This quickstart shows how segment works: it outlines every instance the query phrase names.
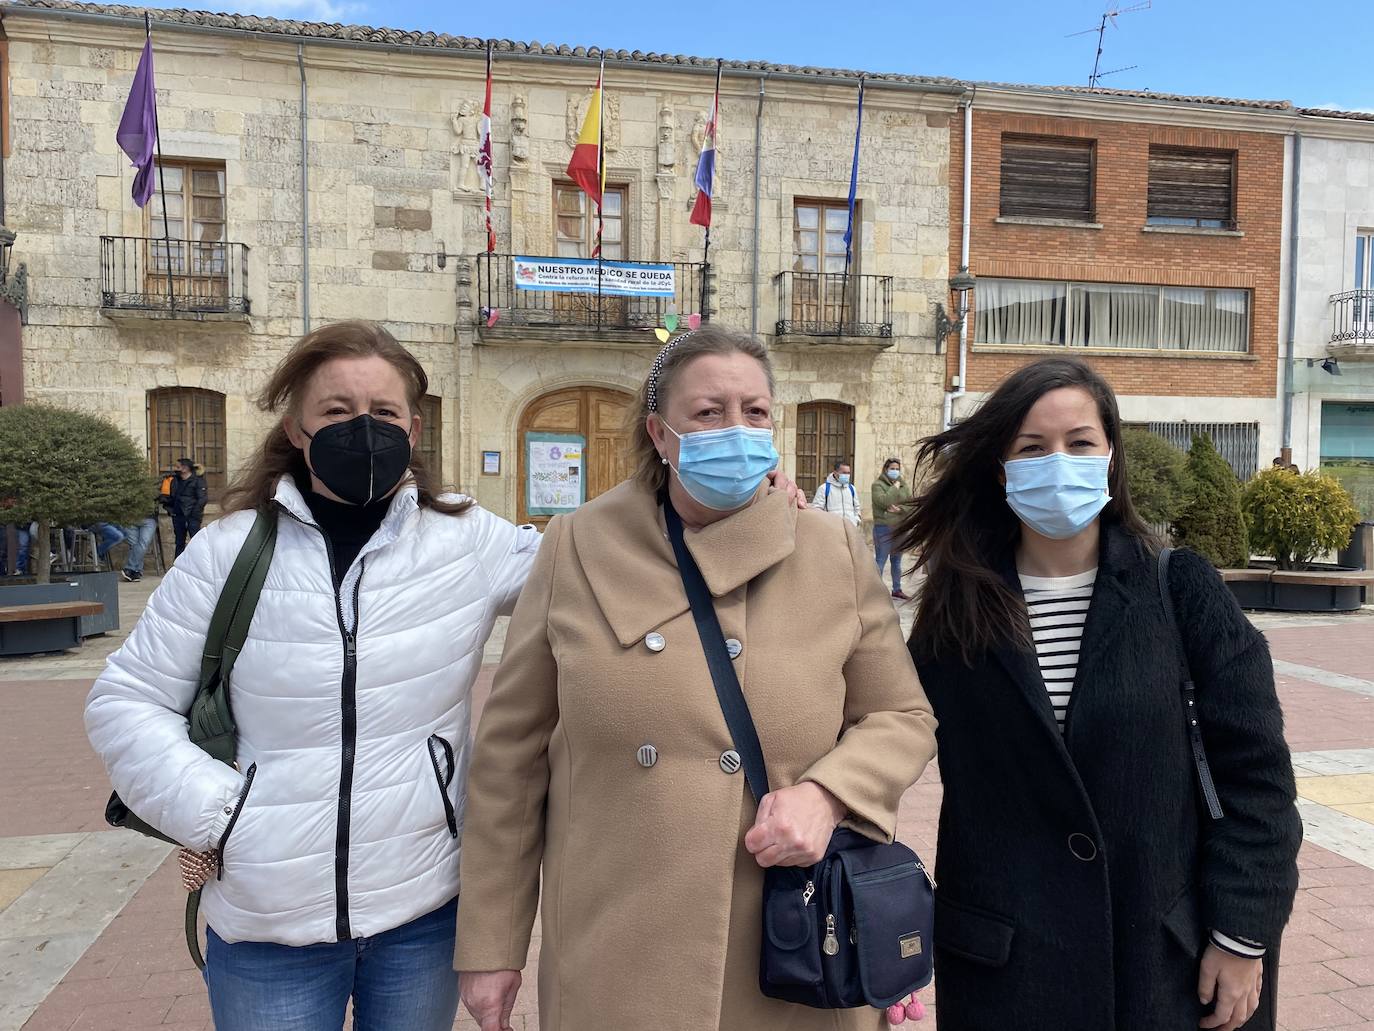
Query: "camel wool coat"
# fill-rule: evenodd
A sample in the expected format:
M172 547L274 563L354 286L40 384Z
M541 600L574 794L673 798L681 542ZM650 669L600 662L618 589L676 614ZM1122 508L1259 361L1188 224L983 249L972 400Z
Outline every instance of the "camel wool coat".
M758 987L763 872L742 844L757 809L742 772L724 773L721 754L733 748L654 495L627 482L550 525L509 628L504 657L477 732L464 833L455 967L468 972L523 968L543 884L539 993L541 1031L595 1031L653 1026L658 1031L877 1031L884 1023L878 1009L818 1010L765 998ZM896 614L856 528L822 513L795 510L786 495L763 488L752 506L686 537L715 601L723 633L741 645L736 669L757 726L773 790L809 779L831 791L849 811L848 825L880 842L893 839L900 798L934 755L934 719L904 645Z

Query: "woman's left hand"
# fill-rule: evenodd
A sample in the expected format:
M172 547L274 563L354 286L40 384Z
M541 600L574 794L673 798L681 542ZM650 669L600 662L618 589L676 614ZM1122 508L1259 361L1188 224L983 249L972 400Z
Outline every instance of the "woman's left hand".
M845 808L829 791L813 782L804 782L766 794L761 801L754 826L745 834L745 845L761 867L814 865L823 857L833 832L845 815Z
M1214 944L1208 944L1201 962L1198 987L1200 1001L1205 1005L1215 1001L1214 1013L1201 1019L1199 1027L1211 1031L1235 1031L1247 1022L1258 1008L1263 984L1263 960L1236 956L1219 948Z
M808 507L806 496L800 489L795 482L779 469L775 469L766 476L773 489L786 491L790 500L795 504L798 509L804 509Z

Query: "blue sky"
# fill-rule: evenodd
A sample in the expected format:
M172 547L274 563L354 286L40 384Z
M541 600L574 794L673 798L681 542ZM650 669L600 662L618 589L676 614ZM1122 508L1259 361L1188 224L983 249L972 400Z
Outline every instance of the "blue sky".
M1069 35L1097 25L1107 0L739 0L694 0L682 3L569 0L461 0L457 3L416 0L180 0L163 6L199 6L302 19L351 22L494 37L847 68L1041 84L1085 84L1092 67L1097 37ZM1265 99L1290 99L1301 105L1374 110L1374 24L1369 0L1154 0L1151 9L1122 15L1106 35L1103 69L1138 66L1108 77L1102 84L1120 88Z

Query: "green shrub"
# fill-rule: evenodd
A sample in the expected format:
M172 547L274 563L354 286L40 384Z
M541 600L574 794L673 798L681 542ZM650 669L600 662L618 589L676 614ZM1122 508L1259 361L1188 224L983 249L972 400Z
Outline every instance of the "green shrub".
M1176 520L1181 510L1187 485L1185 455L1158 435L1139 428L1127 428L1122 432L1129 492L1136 509L1147 523L1170 525Z
M1188 481L1181 510L1173 527L1176 542L1191 548L1221 568L1242 568L1248 565L1249 557L1245 520L1242 513L1240 485L1233 470L1217 451L1209 436L1195 433L1186 463Z
M48 535L51 527L79 526L102 521L125 525L147 516L153 510L157 490L142 452L126 434L94 415L43 405L32 404L0 408L0 517L5 522L38 522L38 537L33 547L39 582L49 581Z
M1243 505L1250 541L1257 552L1274 557L1280 569L1303 568L1324 553L1339 550L1348 544L1359 515L1350 492L1336 479L1317 472L1298 473L1273 467L1258 474L1243 489Z

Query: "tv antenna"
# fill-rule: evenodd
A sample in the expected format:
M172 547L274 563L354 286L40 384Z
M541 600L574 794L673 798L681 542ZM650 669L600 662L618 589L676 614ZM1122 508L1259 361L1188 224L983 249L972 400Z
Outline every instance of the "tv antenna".
M1117 18L1121 15L1151 9L1152 0L1143 0L1128 7L1113 7L1103 13L1097 27L1070 34L1067 38L1097 33L1097 46L1093 70L1088 82L1089 88L1096 88L1102 78L1139 67L1134 65L1103 71L1099 70L1104 48L1105 31L1109 24L1118 29Z

